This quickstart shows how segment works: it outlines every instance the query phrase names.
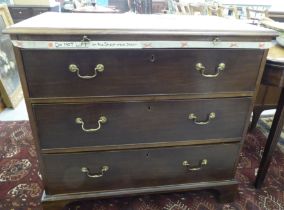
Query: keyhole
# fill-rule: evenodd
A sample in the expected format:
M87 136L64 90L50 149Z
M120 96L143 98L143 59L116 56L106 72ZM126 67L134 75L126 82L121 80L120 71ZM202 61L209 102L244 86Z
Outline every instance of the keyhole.
M151 106L148 106L148 111L151 111Z
M146 153L146 158L149 158L150 154L149 156L149 152Z
M153 55L151 55L150 62L153 62L151 63L155 62L155 56Z

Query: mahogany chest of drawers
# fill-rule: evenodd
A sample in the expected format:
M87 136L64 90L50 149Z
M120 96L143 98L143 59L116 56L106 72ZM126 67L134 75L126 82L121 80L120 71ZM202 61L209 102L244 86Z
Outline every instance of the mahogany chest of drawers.
M240 150L248 125L256 90L259 85L270 41L276 35L273 31L215 17L124 15L64 14L46 13L17 24L6 30L11 36L14 45L33 132L38 150L45 189L42 201L45 209L60 209L69 202L84 199L190 190L201 189L214 189L221 201L231 201L237 191L237 182L234 178Z

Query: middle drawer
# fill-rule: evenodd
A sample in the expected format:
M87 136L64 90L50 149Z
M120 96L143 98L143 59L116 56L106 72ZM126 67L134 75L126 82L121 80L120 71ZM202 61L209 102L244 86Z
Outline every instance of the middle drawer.
M112 145L167 142L209 139L237 138L241 137L251 101L251 98L228 98L226 99L209 99L187 100L174 100L150 102L127 102L105 103L65 104L37 105L33 105L37 125L41 149L56 148L83 147L93 146Z

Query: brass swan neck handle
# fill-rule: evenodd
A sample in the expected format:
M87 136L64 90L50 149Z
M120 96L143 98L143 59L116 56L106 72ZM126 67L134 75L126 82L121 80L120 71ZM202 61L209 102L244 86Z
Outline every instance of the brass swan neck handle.
M100 130L103 123L104 125L107 121L107 118L105 116L101 116L98 121L98 126L97 128L93 128L87 129L85 127L85 123L82 119L82 118L79 117L75 119L75 121L76 123L81 125L82 130L85 132L96 132Z

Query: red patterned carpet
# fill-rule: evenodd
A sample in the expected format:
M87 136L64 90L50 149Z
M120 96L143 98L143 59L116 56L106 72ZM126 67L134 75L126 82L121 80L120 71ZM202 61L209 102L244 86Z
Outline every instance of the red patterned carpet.
M263 149L265 138L259 130L256 130L252 133L248 134L243 149L237 173L237 178L240 182L239 189L239 195L234 203L224 204L218 204L215 200L214 195L206 191L202 191L183 193L177 193L126 198L88 201L75 203L65 208L72 210L155 210L211 210L215 209L220 210L237 210L241 209L256 210L262 209L275 210L284 210L284 155L280 152L276 150L264 187L260 190L256 191L252 185L255 177L255 171L259 164L260 157ZM40 199L42 192L42 188L41 177L38 171L38 163L29 124L26 120L19 122L0 122L0 210L36 210L41 209L40 204Z

